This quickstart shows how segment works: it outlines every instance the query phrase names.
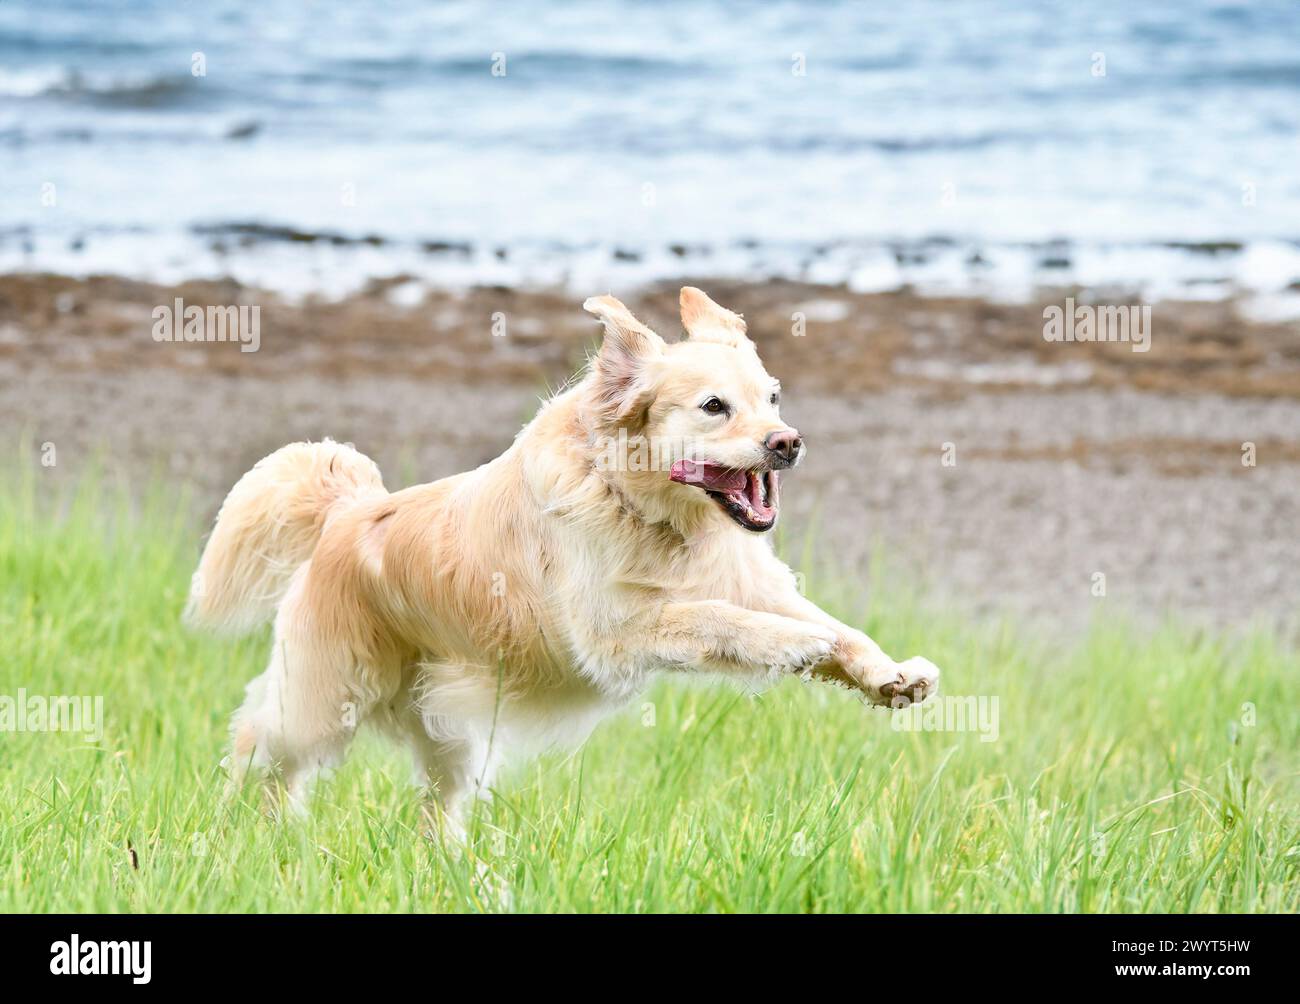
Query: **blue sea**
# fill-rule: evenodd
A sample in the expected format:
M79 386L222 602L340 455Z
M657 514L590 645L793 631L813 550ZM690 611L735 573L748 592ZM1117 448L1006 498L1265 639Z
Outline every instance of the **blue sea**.
M41 269L168 279L221 274L291 292L345 293L372 277L408 274L436 283L560 283L588 292L669 276L783 276L880 290L898 287L1018 297L1045 283L1122 284L1153 296L1215 297L1245 292L1283 304L1300 278L1300 5L1294 0L1128 2L642 3L358 3L339 0L32 2L0 2L0 270Z

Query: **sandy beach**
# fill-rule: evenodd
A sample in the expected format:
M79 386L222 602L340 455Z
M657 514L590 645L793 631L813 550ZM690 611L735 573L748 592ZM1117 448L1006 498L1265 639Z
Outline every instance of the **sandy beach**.
M827 566L859 580L878 559L904 584L975 615L1009 613L1053 630L1116 616L1153 624L1167 613L1193 623L1238 624L1253 618L1294 625L1300 580L1300 341L1295 324L1250 322L1231 301L1155 303L1149 353L1125 344L1051 343L1043 338L1043 308L1071 294L1068 289L1019 305L898 293L868 294L781 280L752 285L687 278L745 315L769 369L784 382L786 414L810 442L807 462L785 481L782 544L798 556L809 533ZM57 464L40 472L48 488L65 487L98 456L109 473L139 489L154 472L194 488L195 519L208 520L228 486L258 458L289 440L327 436L353 442L380 463L390 488L443 476L487 461L506 446L542 397L580 367L597 331L574 295L558 290L432 289L401 279L380 281L341 301L293 300L219 281L165 287L119 279L17 274L0 277L0 421L11 443L25 442L24 462L39 466L39 445L55 443ZM260 350L242 353L236 344L155 342L151 311L178 298L187 303L260 306ZM676 338L676 281L616 292L658 331ZM1097 573L1105 574L1106 597L1093 596ZM1242 463L1246 443L1254 443L1254 467Z

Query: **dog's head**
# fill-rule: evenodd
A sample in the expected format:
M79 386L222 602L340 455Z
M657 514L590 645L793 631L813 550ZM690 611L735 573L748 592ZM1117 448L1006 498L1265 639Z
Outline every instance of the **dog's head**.
M684 287L680 293L681 316L688 338L670 345L634 317L622 303L610 296L588 298L583 307L601 319L606 331L588 383L588 397L598 430L598 461L652 516L681 524L705 518L728 518L748 531L763 532L775 525L779 507L778 471L795 466L805 450L799 434L780 418L780 385L765 370L740 316L719 306L697 288Z

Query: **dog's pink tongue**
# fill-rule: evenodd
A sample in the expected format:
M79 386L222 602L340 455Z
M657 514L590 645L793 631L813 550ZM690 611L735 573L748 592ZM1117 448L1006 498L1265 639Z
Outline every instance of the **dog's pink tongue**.
M709 491L726 492L743 492L748 484L747 473L704 461L680 460L671 465L670 480L685 484L698 485Z

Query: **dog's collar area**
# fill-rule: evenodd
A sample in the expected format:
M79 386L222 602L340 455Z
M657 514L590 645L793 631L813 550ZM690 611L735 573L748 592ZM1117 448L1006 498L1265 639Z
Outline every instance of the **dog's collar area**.
M681 545L686 543L686 536L668 519L655 520L648 516L618 484L593 465L592 471L599 479L622 513L637 520L648 527L657 527L669 532Z

